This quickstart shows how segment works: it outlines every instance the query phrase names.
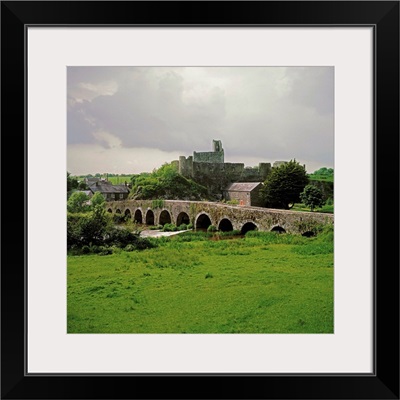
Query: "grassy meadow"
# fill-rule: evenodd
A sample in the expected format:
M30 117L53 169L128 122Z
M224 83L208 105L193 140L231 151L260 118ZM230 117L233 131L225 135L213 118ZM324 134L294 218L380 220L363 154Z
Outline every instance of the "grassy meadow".
M333 230L329 229L315 237L308 238L297 235L281 234L270 232L248 232L245 237L227 239L205 232L188 232L169 237L150 239L159 244L156 248L129 252L117 248L111 255L68 255L67 280L67 299L68 333L333 333Z

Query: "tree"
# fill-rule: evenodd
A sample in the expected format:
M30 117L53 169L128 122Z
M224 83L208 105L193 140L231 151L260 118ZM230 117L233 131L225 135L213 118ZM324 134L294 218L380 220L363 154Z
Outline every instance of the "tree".
M90 200L90 204L92 209L97 206L100 205L100 206L104 206L105 200L104 196L99 192L96 192L92 197Z
M323 194L321 190L317 187L313 185L306 185L302 193L301 192L300 197L303 203L308 207L310 207L310 210L313 211L315 207L320 207L322 206L326 203L323 199Z
M133 199L176 199L199 200L207 197L207 188L198 184L192 180L185 178L183 175L179 174L177 167L173 164L164 163L160 168L154 170L150 173L143 173L138 175L134 175L131 177L132 189L129 197Z
M72 213L77 213L86 211L89 207L88 204L89 196L83 192L75 191L77 192L72 193L67 202L67 210Z
M112 223L110 215L105 210L103 206L95 206L92 211L82 213L72 212L67 212L67 242L68 246L77 245L79 246L93 244L102 244L107 234L112 228Z
M296 202L300 202L300 194L308 183L308 177L305 168L299 164L295 159L290 161L273 168L272 168L271 172L266 180L262 189L261 194L267 207L290 209Z
M76 177L71 176L70 172L67 172L67 192L69 192L78 187L78 181Z

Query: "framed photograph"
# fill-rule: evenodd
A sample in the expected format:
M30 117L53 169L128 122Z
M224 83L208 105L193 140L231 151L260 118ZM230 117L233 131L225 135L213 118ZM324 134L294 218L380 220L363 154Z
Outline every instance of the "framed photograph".
M398 252L399 156L399 1L126 2L31 2L3 1L2 6L2 110L3 178L17 175L23 183L23 196L3 196L1 396L5 399L57 398L84 399L134 398L399 399L399 256Z

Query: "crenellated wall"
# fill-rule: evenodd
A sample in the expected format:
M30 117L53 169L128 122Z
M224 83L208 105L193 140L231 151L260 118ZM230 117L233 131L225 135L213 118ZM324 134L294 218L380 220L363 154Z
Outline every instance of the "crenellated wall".
M224 162L224 151L220 140L213 140L213 151L209 152L193 152L193 156L186 157L181 155L174 163L178 163L178 169L179 173L186 177L194 180L198 183L208 188L208 193L210 198L221 199L223 191L230 183L237 182L264 182L271 171L271 163L261 163L256 167L245 167L244 163L228 163Z

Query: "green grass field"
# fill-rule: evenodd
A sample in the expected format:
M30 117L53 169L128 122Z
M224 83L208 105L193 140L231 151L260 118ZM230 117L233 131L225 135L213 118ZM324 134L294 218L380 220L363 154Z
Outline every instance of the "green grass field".
M333 204L327 205L329 204L323 205L325 206L315 208L314 211L315 212L330 213L334 213L334 206ZM308 207L301 203L297 203L290 209L293 211L303 211L310 212L310 207Z
M333 182L334 180L334 176L332 175L327 175L329 176L320 175L310 174L308 175L310 180L320 181Z
M333 230L311 238L296 235L256 232L248 233L245 238L210 240L205 233L188 232L167 238L153 239L160 245L156 248L129 252L119 250L108 256L92 255L68 256L67 297L68 333L334 333L333 316Z

